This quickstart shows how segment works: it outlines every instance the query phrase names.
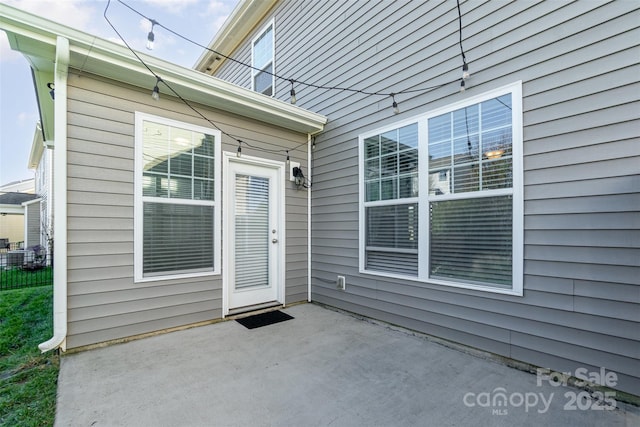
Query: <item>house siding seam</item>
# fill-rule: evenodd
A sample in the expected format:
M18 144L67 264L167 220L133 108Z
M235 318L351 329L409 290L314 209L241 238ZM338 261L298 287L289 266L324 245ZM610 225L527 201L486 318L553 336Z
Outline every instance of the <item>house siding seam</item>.
M455 82L428 92L396 95L402 114L393 116L390 98L295 86L299 106L330 117L324 131L317 136L312 161L312 299L508 357L560 371L574 371L581 366L594 371L603 366L618 373L620 379L617 388L640 396L640 214L640 142L637 131L640 126L639 82L640 9L637 2L462 2L463 43L471 74L465 95L457 92L461 67L456 2L346 2L342 1L308 2L281 0L263 22L275 19L277 75L317 84L387 92L426 87L449 81ZM523 81L524 249L524 296L515 297L361 274L358 270L358 135L412 117L519 80ZM228 60L218 70L215 76L249 88L249 70ZM253 33L230 56L245 61ZM333 284L337 275L347 276L347 290L341 293ZM279 85L275 97L287 101L289 85ZM316 26L308 26L309 16L323 17Z
M184 325L222 318L222 275L183 279L162 280L142 283L134 283L134 112L138 111L206 127L211 127L177 99L164 95L159 102L153 101L147 91L71 69L69 74L68 151L68 349ZM307 238L306 193L296 189L294 184L286 180L286 303L306 300L307 278ZM306 164L307 158L307 135L195 105L198 109L227 132L264 149L290 149L291 158ZM243 154L285 162L284 155L260 152L244 145ZM222 151L236 152L238 143L223 137Z

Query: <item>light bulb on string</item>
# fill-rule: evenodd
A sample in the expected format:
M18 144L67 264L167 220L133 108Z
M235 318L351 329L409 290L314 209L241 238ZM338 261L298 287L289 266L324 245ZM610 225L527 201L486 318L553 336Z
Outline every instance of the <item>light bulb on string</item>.
M289 152L287 149L286 152L287 153L286 162L287 166L290 166L290 159Z
M470 76L469 68L467 63L465 62L463 63L462 72L462 79L465 80L469 78Z
M163 80L159 77L157 77L157 81L153 89L151 96L153 100L158 101L160 97L160 93L158 84Z
M237 156L238 158L241 157L241 142L243 141L238 141Z
M397 103L395 99L395 94L393 93L392 92L391 96L393 100L392 105L393 110L394 114L399 114L400 112L400 110Z
M466 88L465 86L465 82L463 78L460 82L460 92L464 92Z
M149 50L153 50L155 37L153 30L155 25L158 23L154 20L150 20L152 26L147 38L146 47Z
M291 104L295 105L297 101L296 94L293 86L294 84L294 80L290 80L291 84L291 88L290 93L291 96L290 101Z

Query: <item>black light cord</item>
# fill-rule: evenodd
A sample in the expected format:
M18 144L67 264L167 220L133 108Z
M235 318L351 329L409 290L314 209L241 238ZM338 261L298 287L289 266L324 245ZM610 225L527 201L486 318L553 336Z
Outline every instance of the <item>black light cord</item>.
M296 83L317 89L345 91L367 95L388 96L392 97L396 108L395 95L421 92L425 93L440 88L444 87L455 82L456 80L438 85L423 88L411 89L395 92L384 92L376 91L374 92L338 86L327 86L314 84L280 76L274 73L259 69L253 66L223 54L186 37L167 27L155 20L148 17L126 3L122 0L118 0L118 2L143 18L151 22L153 26L157 26L162 28L174 35L203 49L209 51L241 65L252 69L261 71L274 77L291 83L293 93L293 84ZM288 153L288 151L294 151L308 143L306 141L289 150L281 149L269 149L255 146L237 137L226 132L192 105L184 98L169 84L150 68L118 31L113 24L107 17L107 12L110 6L111 0L108 0L103 14L106 21L122 41L128 49L149 72L157 80L156 85L162 83L179 99L190 109L213 127L229 138L237 142L240 147L243 144L257 151L272 153ZM462 22L460 6L460 1L457 0L457 4L459 24L459 43L464 65L466 65L466 59L462 43ZM253 140L255 143L260 141Z
M114 26L107 16L107 12L109 8L111 0L108 0L103 15L107 22L128 49L149 72L152 76L156 78L156 86L160 83L162 83L178 98L189 108L200 117L216 129L226 136L237 142L239 145L242 144L255 150L258 151L277 154L290 151L294 151L302 146L307 144L307 142L302 143L289 150L281 149L268 149L252 145L246 142L246 140L242 140L230 134L222 129L214 122L208 118L183 97L169 84L150 68L150 67L136 52L127 42ZM162 26L157 23L156 25Z
M278 79L301 85L317 89L346 91L365 95L388 96L421 92L428 92L448 85L455 82L453 81L427 87L414 89L409 89L393 92L369 91L346 87L319 85L281 76L272 72L258 68L214 50L191 39L179 33L148 17L123 1L124 0L118 0L118 2L145 19L164 29L174 35L205 50L245 67L270 75ZM460 30L460 46L462 50L462 35ZM458 10L460 16L459 0L458 1ZM463 61L464 59L464 51L463 53ZM461 19L459 17L461 26Z
M465 53L463 48L462 39L463 39L462 32L463 27L462 22L462 17L460 5L460 0L456 0L457 4L458 17L459 25L459 45L463 62L463 65L466 65L466 58Z

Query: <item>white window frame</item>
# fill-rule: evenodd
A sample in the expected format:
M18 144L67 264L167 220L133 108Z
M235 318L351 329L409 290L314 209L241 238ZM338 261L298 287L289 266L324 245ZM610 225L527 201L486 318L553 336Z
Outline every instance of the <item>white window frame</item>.
M134 196L134 279L136 283L175 279L183 279L196 277L221 275L221 192L220 188L221 182L221 133L218 129L207 128L158 116L135 111ZM215 164L214 177L214 202L183 199L174 199L181 204L208 206L214 205L214 250L213 271L160 274L145 277L143 273L143 215L143 202L171 203L171 199L143 196L143 142L144 120L214 136L215 141L214 150L214 160Z
M256 42L271 28L272 46L271 59L272 69L271 82L272 92L271 97L275 97L276 88L275 87L275 71L276 73L275 64L275 20L273 19L266 24L252 41L251 48L251 87L253 91L257 91L255 87L255 78L261 71L252 67L257 67L255 64L254 51Z
M428 112L360 135L359 140L359 271L363 274L415 281L431 284L503 294L519 296L523 296L524 231L523 143L522 82L518 81L465 99ZM449 280L429 278L429 221L425 211L429 206L429 202L435 200L441 201L462 199L471 197L468 193L460 193L436 196L438 199L428 195L429 182L428 163L428 119L501 96L507 94L512 94L512 169L513 179L511 188L489 190L473 193L473 198L507 195L512 195L512 287L508 288L486 285L479 285ZM417 198L395 199L373 202L366 202L365 169L365 146L364 141L368 138L415 123L418 123L418 152L419 190ZM369 270L365 269L366 251L366 207L392 205L414 202L417 200L419 216L418 223L418 276L412 276Z

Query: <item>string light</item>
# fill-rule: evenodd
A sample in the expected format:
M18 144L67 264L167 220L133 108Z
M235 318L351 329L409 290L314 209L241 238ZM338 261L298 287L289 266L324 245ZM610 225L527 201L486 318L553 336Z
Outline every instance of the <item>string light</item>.
M316 89L345 91L364 95L375 96L391 96L390 92L371 91L356 89L350 87L332 86L319 85L292 79L278 75L274 73L254 66L236 59L214 50L207 46L201 44L167 27L156 21L149 18L122 0L116 0L133 12L157 25L172 34L180 38L205 50L245 67L274 77L278 79L285 80L290 82L295 81L297 84ZM422 88L410 89L394 92L394 94L425 93L448 85L454 82L450 81L449 82Z
M153 30L155 25L157 24L157 21L150 19L151 26L151 30L148 34L146 45L147 50L153 50L154 46L154 42L155 38Z
M289 150L286 150L286 155L287 153L286 159L286 163L288 168L290 165L290 161Z
M252 145L245 140L241 140L220 128L217 124L207 117L176 91L172 86L153 71L150 67L129 44L109 19L107 15L111 0L107 0L107 4L103 13L104 18L126 47L132 54L148 71L152 75L157 79L157 82L162 82L169 91L173 94L186 106L190 109L198 116L220 132L225 136L229 138L254 150L262 152L276 154L286 152L288 157L289 151L282 148L276 149L270 149ZM291 151L295 151L299 148L307 144L307 140L291 148ZM255 140L255 142L261 143L262 141ZM158 95L159 97L159 88Z
M400 110L397 103L395 99L395 94L393 93L392 92L391 96L393 100L392 106L394 114L399 114L400 112Z
M241 142L243 141L238 140L237 156L238 158L241 157Z
M155 101L158 101L160 97L159 88L158 84L163 80L160 77L156 76L157 80L157 81L153 89L151 96Z
M469 78L470 76L469 68L467 63L465 62L463 63L462 72L462 79L465 80Z
M459 26L459 45L463 64L462 69L462 78L460 82L460 93L464 92L466 88L465 80L470 77L469 68L467 63L465 54L462 42L463 38L462 31L463 27L462 22L462 15L460 5L460 0L456 0L457 6Z
M224 135L238 142L238 146L237 155L240 156L241 150L241 143L254 150L269 153L280 153L285 152L287 155L287 164L290 164L289 150L279 149L270 149L252 145L245 141L243 141L223 130L214 122L197 109L188 101L177 92L173 87L156 74L127 42L108 18L107 13L110 6L111 0L108 0L103 15L105 19L127 48L149 72L152 75L157 78L157 82L152 93L153 99L159 99L159 90L158 83L162 82L167 89L195 113L214 128L218 130ZM296 93L293 87L293 82L313 88L320 89L346 91L365 95L392 96L394 112L398 106L394 96L398 94L425 92L444 87L452 83L451 81L445 83L424 88L410 89L392 93L378 92L371 92L357 89L341 87L324 86L307 83L292 79L285 79L292 83L292 95ZM208 51L215 53L220 56L247 67L255 69L254 67L215 51L183 36L168 28L156 21L148 18L122 1L122 0L117 1L139 15L152 22L152 31L149 33L153 33L153 27L157 25L175 35ZM306 141L290 149L294 151L308 143ZM270 74L278 78L283 79L283 77L264 71L265 73ZM315 150L315 137L311 148ZM461 90L464 90L464 80L461 84ZM154 35L150 38L154 39Z
M290 80L291 84L291 88L290 93L291 97L290 102L291 104L295 105L297 101L296 96L296 94L293 86L294 86L294 79Z

